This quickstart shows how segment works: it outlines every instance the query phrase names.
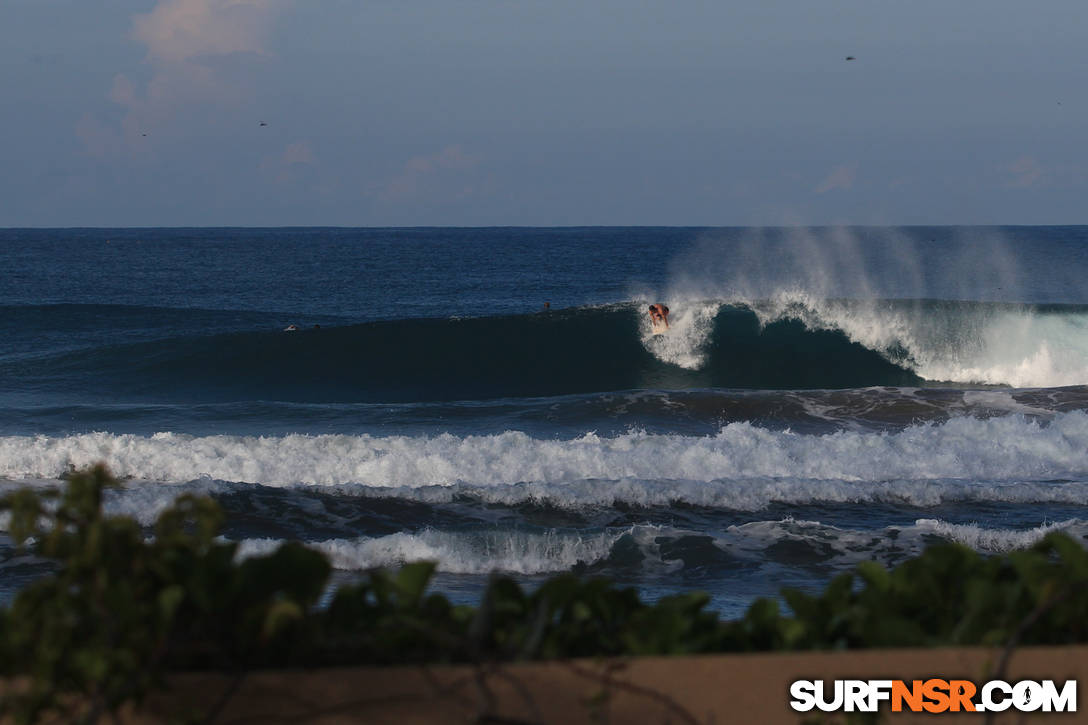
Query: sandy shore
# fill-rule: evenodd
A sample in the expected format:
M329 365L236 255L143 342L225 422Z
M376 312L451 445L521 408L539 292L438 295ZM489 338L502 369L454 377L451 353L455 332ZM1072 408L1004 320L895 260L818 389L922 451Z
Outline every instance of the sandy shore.
M377 668L367 667L251 673L239 679L217 674L184 674L171 677L171 692L153 696L139 712L127 712L120 721L129 725L166 725L174 714L217 711L212 721L220 725L291 723L335 724L482 723L757 723L761 725L846 722L842 714L813 718L789 709L789 684L796 679L965 679L980 683L988 680L1001 651L983 648L946 648L842 652L784 653L587 660L480 667L454 666ZM1088 681L1088 646L1022 648L1010 660L1005 680L1042 679ZM913 714L885 712L881 723L986 723L986 717L978 713ZM995 717L993 723L1057 723L1088 722L1087 704L1079 713L1037 713L1025 715L1011 710Z

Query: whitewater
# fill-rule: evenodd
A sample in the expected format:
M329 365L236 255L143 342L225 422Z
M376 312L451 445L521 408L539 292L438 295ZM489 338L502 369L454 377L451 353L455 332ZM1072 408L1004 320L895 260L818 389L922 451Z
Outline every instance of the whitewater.
M879 482L918 479L957 479L999 481L1052 480L1088 477L1088 414L1078 411L1058 415L1046 425L1015 415L989 419L955 418L945 423L909 426L896 433L862 433L843 431L821 435L804 435L766 430L748 423L730 423L713 436L695 437L634 432L609 438L589 433L574 439L538 440L516 431L483 436L388 437L331 435L291 435L280 437L196 436L162 433L145 436L93 433L61 438L8 436L0 439L0 476L7 478L58 478L70 469L82 469L104 459L118 477L177 483L202 478L276 486L358 484L377 487L447 486L462 483L489 487L521 482L555 484L601 479L709 482L750 478L817 479Z

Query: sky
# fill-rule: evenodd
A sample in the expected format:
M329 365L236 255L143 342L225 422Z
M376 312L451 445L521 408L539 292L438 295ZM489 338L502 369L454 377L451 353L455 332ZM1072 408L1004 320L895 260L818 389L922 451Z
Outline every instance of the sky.
M398 226L1078 224L1088 222L1088 6L1083 0L910 0L168 0L0 0L0 226Z

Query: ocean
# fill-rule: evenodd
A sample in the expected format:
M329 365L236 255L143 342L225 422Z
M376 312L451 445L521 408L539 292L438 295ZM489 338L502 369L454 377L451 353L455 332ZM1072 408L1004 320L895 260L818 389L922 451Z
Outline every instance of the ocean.
M510 574L529 586L561 571L606 576L651 598L703 589L724 618L739 616L754 598L791 586L813 591L866 558L892 566L937 541L956 541L988 554L1028 546L1052 529L1088 536L1088 227L595 228L492 228L62 229L0 230L0 489L57 486L67 471L103 461L125 482L105 504L148 525L182 491L210 494L229 512L224 535L252 555L294 538L329 554L341 582L368 568L424 559L439 563L434 588L461 602L476 602L492 570ZM0 520L0 603L51 566L14 550ZM647 306L657 301L671 308L669 332L652 336Z

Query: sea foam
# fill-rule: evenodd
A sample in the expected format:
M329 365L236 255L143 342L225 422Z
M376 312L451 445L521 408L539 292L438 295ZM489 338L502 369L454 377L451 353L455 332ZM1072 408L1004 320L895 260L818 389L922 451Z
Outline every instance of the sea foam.
M574 567L600 565L611 561L621 540L628 541L634 555L624 558L644 569L672 571L707 563L707 550L690 549L684 554L662 548L665 543L691 537L706 538L704 533L657 525L639 524L593 532L559 531L526 532L505 530L445 531L428 527L415 532L399 532L383 536L311 541L306 545L327 555L336 569L355 570L395 566L416 561L433 561L440 571L456 574L485 574L493 571L529 575L568 571ZM965 545L983 553L1001 553L1029 547L1051 532L1062 531L1081 536L1088 528L1085 521L1075 519L1024 529L992 528L919 518L913 525L891 526L881 530L857 530L790 518L776 521L757 521L731 527L710 537L709 544L731 559L716 558L717 566L792 565L816 561L843 569L869 559L892 565L919 553L936 539ZM239 558L267 554L283 542L274 538L240 540Z
M360 484L373 487L496 486L518 483L568 484L591 480L714 482L759 479L885 483L904 480L961 480L999 482L1081 481L1088 477L1088 414L1078 411L1058 414L1047 424L1016 415L982 419L960 417L938 424L915 425L890 433L846 431L820 435L768 430L746 422L726 424L716 435L701 437L635 431L607 438L590 432L574 439L539 439L518 431L476 436L372 436L368 435L192 436L169 432L146 436L93 433L59 437L0 437L0 477L56 479L71 469L104 462L117 476L161 482L185 482L202 478L277 486L297 484L325 485Z
M308 546L326 554L335 568L347 570L358 570L424 560L437 562L441 571L460 574L485 574L494 570L529 575L568 570L579 564L593 564L608 557L616 541L626 534L645 539L659 527L630 527L626 529L584 534L553 531L534 533L515 531L453 532L427 528L417 532L399 532L383 536L310 542ZM239 555L243 557L267 553L281 543L273 539L247 539L240 543Z

